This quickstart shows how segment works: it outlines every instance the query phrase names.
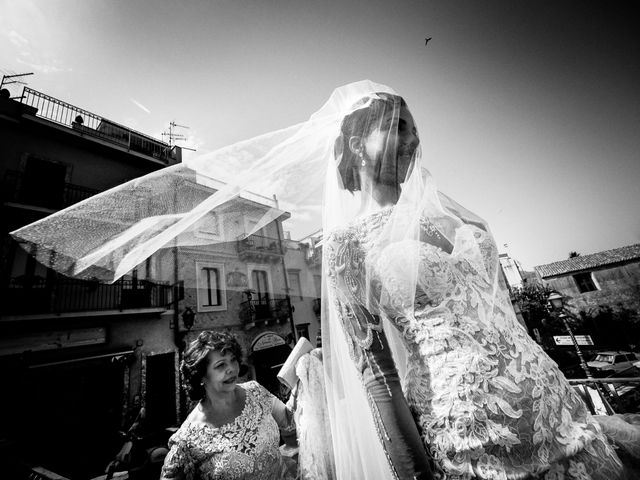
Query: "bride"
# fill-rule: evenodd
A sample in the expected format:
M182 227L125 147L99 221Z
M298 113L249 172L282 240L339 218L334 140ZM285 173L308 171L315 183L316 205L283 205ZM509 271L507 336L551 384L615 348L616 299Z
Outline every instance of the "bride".
M530 337L517 320L504 287L500 284L497 249L488 228L482 220L436 190L433 180L420 164L418 133L412 116L404 100L387 89L365 94L343 118L335 147L335 159L327 173L323 275L327 288L323 344L329 404L338 478L494 478L619 479L623 467L586 407L554 363ZM356 417L375 427L375 433L352 428ZM341 206L355 203L353 210ZM417 434L425 448L415 442Z
M439 478L460 479L620 479L622 464L581 400L552 361L518 323L499 276L496 245L484 221L440 192L421 162L418 131L406 102L388 87L367 81L341 86L307 122L226 147L200 159L170 167L122 185L13 233L14 237L43 263L67 275L113 281L164 248L236 240L246 203L233 200L252 191L277 196L280 205L267 211L248 234L254 233L289 210L292 220L315 217L323 206L323 385L326 401L303 404L302 417L324 404L331 435L307 435L299 448L331 456L337 479ZM224 226L215 240L193 234L214 210Z

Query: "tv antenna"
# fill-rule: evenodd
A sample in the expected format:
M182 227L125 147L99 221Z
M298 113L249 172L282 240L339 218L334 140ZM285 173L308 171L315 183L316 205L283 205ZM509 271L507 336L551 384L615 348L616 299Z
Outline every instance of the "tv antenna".
M182 128L189 129L190 127L178 124L174 121L170 121L168 132L163 132L162 135L163 138L167 138L170 147L176 146L176 141L183 141L187 139L185 135L175 132L175 128ZM181 146L180 148L193 151L197 151L195 149Z
M8 75L3 75L2 80L0 83L0 90L7 85L18 84L27 85L27 82L23 81L21 77L29 76L35 74L32 72L27 73ZM23 95L15 97L11 97L11 99L22 99Z

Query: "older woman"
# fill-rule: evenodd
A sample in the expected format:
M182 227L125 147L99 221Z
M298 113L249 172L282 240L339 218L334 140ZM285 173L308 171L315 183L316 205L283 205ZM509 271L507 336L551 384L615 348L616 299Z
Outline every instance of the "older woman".
M206 480L221 479L287 479L293 477L279 450L280 428L288 433L295 429L290 409L255 381L237 384L242 356L242 350L236 339L228 333L204 331L187 348L181 367L190 398L198 402L178 431L170 439L170 449L162 470L162 479Z

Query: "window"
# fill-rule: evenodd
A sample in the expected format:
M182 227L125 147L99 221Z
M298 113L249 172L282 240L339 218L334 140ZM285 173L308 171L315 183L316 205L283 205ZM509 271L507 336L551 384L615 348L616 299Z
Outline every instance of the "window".
M288 273L288 277L289 279L291 296L299 298L299 300L303 300L301 285L300 275L299 271L294 271L290 270Z
M250 286L254 293L252 302L257 320L262 320L272 318L273 305L271 303L271 295L272 289L268 272L265 267L258 265L254 266L249 266L250 274Z
M582 273L574 275L573 277L576 284L580 293L583 293L598 290L598 288L594 280L591 272L585 272L587 273Z
M197 281L197 291L198 311L206 312L207 311L217 311L226 309L226 298L224 284L224 266L221 264L196 262L196 266L198 274Z
M219 215L215 212L210 212L202 218L198 223L198 225L195 231L195 235L197 238L210 239L217 239L221 238L221 232L222 232L220 219Z
M256 298L259 304L268 304L270 295L269 292L270 290L268 282L268 273L264 270L260 270L256 269L251 272L252 287L255 292Z
M308 340L310 340L309 335L309 324L298 324L297 326L296 324L296 329L297 337L300 338L304 337Z

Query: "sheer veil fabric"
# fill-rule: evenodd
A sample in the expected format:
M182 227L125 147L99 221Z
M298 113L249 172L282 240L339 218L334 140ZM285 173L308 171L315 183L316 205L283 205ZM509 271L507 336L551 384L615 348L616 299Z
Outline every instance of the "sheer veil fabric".
M388 345L405 395L425 444L445 478L524 478L556 472L556 478L581 478L618 478L619 462L582 403L554 364L518 322L499 278L497 248L484 221L440 192L421 162L418 133L406 104L390 87L364 80L336 89L326 103L304 123L225 147L195 161L170 167L117 187L12 233L15 239L41 262L68 276L114 281L162 250L175 246L199 246L236 240L257 231L286 212L308 233L323 228L322 316L324 385L331 433L331 445L300 445L332 452L336 479L380 479L399 478L384 442L389 434L364 383L370 377L386 378L387 369L370 354L372 345ZM269 204L255 194L277 197L249 229L237 226L254 203ZM197 233L215 217L221 224L216 234L205 238ZM160 261L148 274L155 279L172 278Z
M353 111L357 102L375 92L394 93L390 88L370 81L361 81L336 89L325 104L305 122L230 145L192 161L172 166L125 183L12 232L14 239L41 263L66 276L104 282L114 282L151 259L150 268L139 268L138 278L173 281L173 267L170 262L152 260L173 247L203 246L235 241L258 231L286 212L291 214L291 222L299 222L299 238L323 228L329 230L349 222L359 211L358 199L350 195L334 198L340 180L336 175L335 145L343 118ZM339 329L327 326L323 342L327 367L332 431L335 445L307 445L337 452L339 478L389 478L389 466L377 436L358 376L354 372L343 335ZM249 213L255 213L252 202L260 202L260 219L248 228L242 218ZM208 228L213 217L221 224L217 234L204 237L197 233ZM332 186L327 190L323 181L325 177Z

